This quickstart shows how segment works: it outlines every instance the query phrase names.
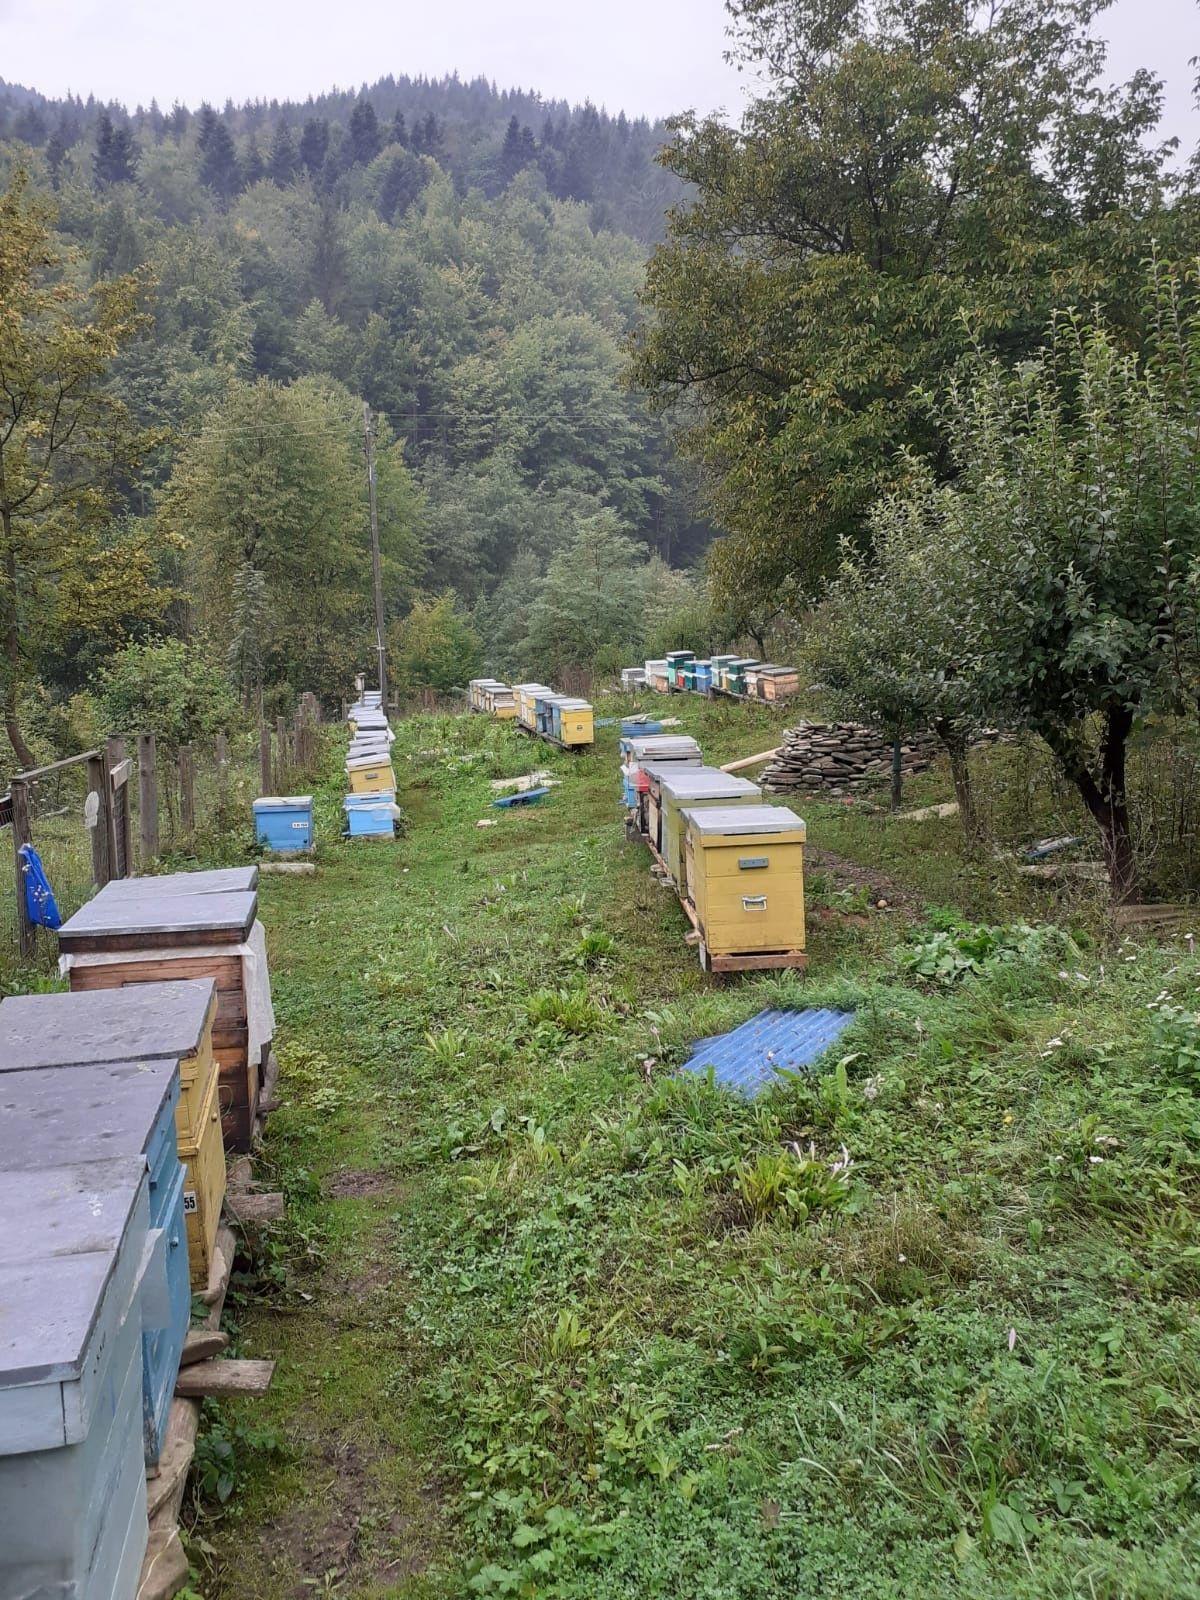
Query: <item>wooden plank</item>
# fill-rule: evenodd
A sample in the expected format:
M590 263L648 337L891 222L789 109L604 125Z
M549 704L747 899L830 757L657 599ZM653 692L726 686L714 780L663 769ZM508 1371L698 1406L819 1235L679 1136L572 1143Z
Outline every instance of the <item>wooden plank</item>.
M720 770L725 773L735 773L753 766L759 765L774 759L781 754L782 746L723 765Z
M258 1395L266 1392L272 1380L275 1367L273 1360L219 1358L205 1361L181 1370L176 1382L176 1394L185 1398L221 1397L235 1395Z
M229 1344L229 1336L222 1331L202 1329L189 1331L186 1337L180 1360L181 1367L189 1366L222 1354Z
M227 1191L225 1201L225 1212L240 1225L266 1223L281 1220L285 1214L285 1202L282 1192L252 1193L231 1193Z
M708 954L711 970L719 972L770 970L786 968L802 968L808 965L808 956L805 952L792 951L788 952L766 952L742 955L720 955Z
M159 854L158 789L155 736L150 732L138 735L139 819L140 863L143 870L153 864Z
M90 829L92 872L95 888L102 889L115 874L112 856L111 790L108 782L106 758L97 753L87 761L89 796L95 795L96 817Z
M24 783L36 782L43 778L86 762L102 754L98 747L40 767L23 770L20 775L20 780Z
M129 783L133 770L132 758L125 757L110 767L110 780L114 790L122 788ZM123 741L114 740L110 742L114 744L120 743L123 747Z

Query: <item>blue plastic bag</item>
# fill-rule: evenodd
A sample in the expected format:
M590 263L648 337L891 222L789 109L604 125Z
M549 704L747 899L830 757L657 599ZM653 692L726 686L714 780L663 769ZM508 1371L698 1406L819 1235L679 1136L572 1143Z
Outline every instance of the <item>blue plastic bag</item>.
M21 859L26 911L30 924L56 930L61 926L62 918L40 858L32 845L22 845L19 852Z

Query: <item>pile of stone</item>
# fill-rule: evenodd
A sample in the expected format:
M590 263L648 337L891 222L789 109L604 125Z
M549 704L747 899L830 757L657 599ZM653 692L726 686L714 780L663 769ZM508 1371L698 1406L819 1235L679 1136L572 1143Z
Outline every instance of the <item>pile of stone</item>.
M890 780L893 748L888 740L871 728L851 723L803 723L785 732L780 752L763 773L762 787L773 794L799 790L824 790L836 796ZM905 776L929 769L937 753L937 742L932 734L919 734L906 741L901 748L902 770Z

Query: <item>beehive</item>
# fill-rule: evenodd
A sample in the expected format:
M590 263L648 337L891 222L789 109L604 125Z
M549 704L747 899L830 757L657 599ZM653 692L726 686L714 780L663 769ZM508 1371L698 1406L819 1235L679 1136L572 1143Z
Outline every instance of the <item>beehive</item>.
M724 686L728 694L739 696L745 696L747 692L747 675L749 670L758 666L758 662L752 658L738 658L726 665L724 672Z
M669 686L668 664L665 659L646 660L645 667L645 686L659 692L666 692Z
M257 842L274 851L281 852L311 849L313 842L313 799L311 795L261 797L252 802Z
M0 1596L71 1600L134 1600L148 1537L143 1441L141 1332L167 1312L151 1281L155 1262L144 1161L138 1159L0 1174L0 1409Z
M393 839L395 834L393 813L394 797L390 792L345 796L343 803L347 818L347 830L351 838L376 838Z
M175 1117L180 1092L177 1060L139 1059L98 1065L69 1065L5 1071L0 1078L0 1172L28 1172L101 1159L144 1157L148 1176L149 1225L162 1234L168 1314L163 1326L142 1330L142 1420L144 1453L147 1464L156 1463L165 1436L169 1409L191 1312L191 1280L184 1208L185 1171L177 1152ZM46 1000L71 1002L72 996L38 996Z
M539 696L543 697L554 692L550 686L538 683L527 683L514 686L517 707L516 720L520 726L531 732L537 731L536 702Z
M667 652L666 659L666 674L670 687L681 689L685 687L685 674L688 664L695 659L694 652L685 650Z
M566 698L556 705L554 715L556 735L562 744L571 749L589 746L594 743L594 713L592 705L587 700Z
M681 815L685 829L686 888L708 956L801 952L805 949L805 918L803 873L804 821L786 807L748 805L739 807L683 808Z
M357 795L394 795L397 786L394 770L388 757L381 758L375 755L364 755L348 758L347 767L351 793Z
M495 718L505 721L514 719L516 715L516 699L512 689L506 686L501 686L490 691L488 698L488 709Z
M256 1117L260 1076L274 1029L264 932L256 919L257 897L253 892L157 896L151 880L140 880L147 888L146 898L103 890L59 930L60 947L72 991L122 988L126 985L205 977L214 982L218 999L212 1039L219 1075L219 1105L226 1149L245 1150L250 1146Z
M799 692L799 670L793 667L775 665L760 671L758 678L758 692L760 697L768 701L776 701L788 698Z
M682 821L682 811L722 806L731 807L760 804L762 797L760 787L747 780L709 767L687 768L669 767L659 773L656 798L660 816L659 849L673 882L682 889L686 881L686 829Z
M242 867L171 873L114 880L106 886L105 893L111 900L123 896L133 898L144 897L148 891L163 895L253 892L257 887L259 870L256 864Z

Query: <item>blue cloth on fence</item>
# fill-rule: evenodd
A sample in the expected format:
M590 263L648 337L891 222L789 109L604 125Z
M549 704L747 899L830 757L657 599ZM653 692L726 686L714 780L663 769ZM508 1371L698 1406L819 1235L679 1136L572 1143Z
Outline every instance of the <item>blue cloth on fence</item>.
M20 847L19 853L22 865L22 872L27 918L32 925L56 930L61 926L62 918L40 858L32 845L26 844Z

